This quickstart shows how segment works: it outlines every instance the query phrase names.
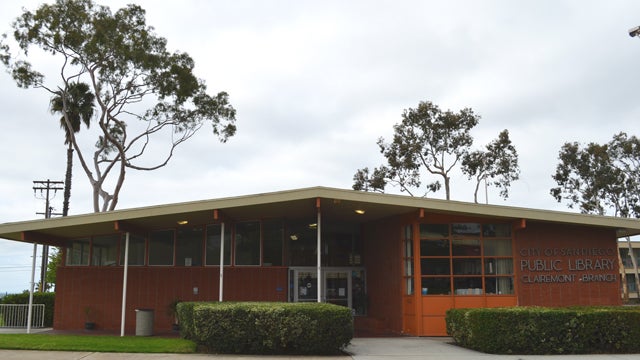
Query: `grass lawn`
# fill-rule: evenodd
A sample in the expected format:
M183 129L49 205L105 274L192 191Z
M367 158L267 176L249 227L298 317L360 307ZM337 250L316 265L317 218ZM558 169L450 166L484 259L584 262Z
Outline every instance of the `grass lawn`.
M29 350L83 351L94 352L118 352L141 353L194 353L196 349L196 345L191 341L179 338L171 338L127 336L126 337L112 336L60 335L36 334L2 334L0 337L0 349Z

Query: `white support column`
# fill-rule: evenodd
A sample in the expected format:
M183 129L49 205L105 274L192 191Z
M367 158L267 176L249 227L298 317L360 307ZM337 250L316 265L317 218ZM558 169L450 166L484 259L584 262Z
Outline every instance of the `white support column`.
M27 334L31 333L32 314L33 300L33 295L35 283L34 281L35 277L36 258L37 252L37 245L35 242L33 248L32 260L31 279L29 293L28 315L27 316Z
M221 233L220 240L221 238L220 251L220 261L219 284L219 302L223 302L223 292L224 270L224 248L225 236L224 238L225 230L225 224L223 221L221 224Z
M124 263L123 286L122 294L121 321L121 329L120 336L124 338L125 332L125 326L126 304L127 291L128 271L129 245L130 233L126 231L125 238L125 244Z
M317 302L322 302L322 290L321 257L322 259L321 252L322 248L321 239L321 210L318 205L317 212Z

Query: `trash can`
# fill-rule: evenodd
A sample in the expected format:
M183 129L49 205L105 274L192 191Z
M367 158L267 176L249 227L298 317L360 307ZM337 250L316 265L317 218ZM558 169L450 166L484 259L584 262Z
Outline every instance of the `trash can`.
M153 336L154 314L154 309L135 309L136 313L136 325L135 336Z

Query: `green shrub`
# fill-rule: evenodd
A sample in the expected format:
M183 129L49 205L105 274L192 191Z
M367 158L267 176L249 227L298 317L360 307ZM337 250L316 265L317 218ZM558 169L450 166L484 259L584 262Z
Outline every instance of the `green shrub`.
M194 302L179 302L176 306L176 311L177 311L180 333L183 338L189 339L193 339L195 335L194 332L194 318L193 314L195 306L200 303Z
M44 323L44 327L52 327L53 325L54 310L55 300L55 293L49 292L34 292L33 297L33 304L45 304ZM3 297L0 301L0 303L5 304L29 304L29 293L27 292L16 294L9 294Z
M576 354L599 353L640 353L640 344L637 340L640 335L640 308L628 307L584 307L562 308L522 307L513 308L451 309L446 313L447 332L461 346L488 353L503 354Z
M338 353L349 343L353 336L353 324L351 310L345 307L323 303L286 303L252 302L190 303L181 302L178 306L181 336L191 340L204 347L210 352L219 353L252 354L312 354L317 355Z

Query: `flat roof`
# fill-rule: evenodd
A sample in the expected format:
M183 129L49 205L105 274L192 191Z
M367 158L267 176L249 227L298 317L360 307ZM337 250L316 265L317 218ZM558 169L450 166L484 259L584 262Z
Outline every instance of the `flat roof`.
M618 237L640 235L640 220L636 219L602 216L495 205L479 204L456 201L424 198L321 187L312 187L284 191L152 206L70 216L0 224L0 238L19 241L55 244L68 239L111 233L117 230L126 231L144 231L166 227L176 227L178 221L186 220L193 225L214 223L216 214L221 218L237 221L269 217L280 217L292 219L314 219L317 212L317 198L321 209L322 219L349 222L363 223L391 216L411 213L424 209L426 214L433 213L472 216L508 220L524 219L534 221L602 227L616 229ZM366 212L361 215L355 213L354 209L362 209Z

